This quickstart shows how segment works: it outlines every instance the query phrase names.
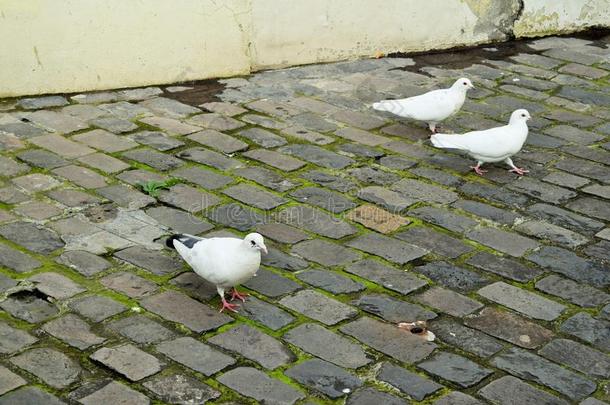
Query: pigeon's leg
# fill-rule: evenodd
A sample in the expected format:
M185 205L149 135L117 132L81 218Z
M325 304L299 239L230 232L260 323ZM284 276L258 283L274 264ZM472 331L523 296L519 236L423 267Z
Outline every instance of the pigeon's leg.
M482 163L481 161L478 161L476 166L471 166L470 168L474 170L476 174L483 176L483 174L487 172L486 170L483 170L479 167L483 164Z
M515 166L511 158L507 158L506 157L505 162L512 168L508 171L517 173L519 176L523 176L525 173L529 173L529 170Z
M217 286L217 291L221 298L222 304L222 305L219 312L223 312L224 309L227 309L233 312L237 312L236 308L240 307L236 304L232 304L226 301L225 297L224 296L224 288Z
M437 133L436 127L436 123L432 123L432 122L428 124L429 126L430 131L433 133Z
M235 287L233 287L231 295L231 301L235 300L236 298L242 300L240 301L245 302L245 298L250 294L244 293L239 293Z

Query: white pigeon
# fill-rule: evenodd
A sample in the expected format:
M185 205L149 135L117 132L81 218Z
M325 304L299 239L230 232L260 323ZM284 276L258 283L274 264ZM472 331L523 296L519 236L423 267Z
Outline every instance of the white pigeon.
M483 175L486 171L479 168L483 163L504 161L512 168L508 171L514 172L521 176L529 171L515 166L510 157L519 152L526 140L528 133L528 129L527 122L531 117L528 111L524 109L518 109L513 112L507 125L486 130L469 132L464 134L435 134L431 136L431 141L434 146L438 148L456 149L464 151L473 158L477 160L477 165L470 167L479 175Z
M253 277L259 268L261 259L261 252L266 254L267 250L262 235L255 233L250 233L243 239L228 237L216 237L207 239L186 234L176 234L169 237L166 241L166 245L177 250L181 257L192 267L196 274L215 285L222 302L221 312L226 309L236 312L238 305L227 302L224 295L225 289L232 288L231 300L237 298L245 302L245 293L239 293L235 287Z
M430 130L434 133L436 132L436 125L459 111L464 103L466 98L467 91L474 88L470 80L466 78L459 78L449 89L443 89L435 90L416 96L408 98L395 100L384 100L373 104L373 108L380 111L386 111L402 117L427 122Z

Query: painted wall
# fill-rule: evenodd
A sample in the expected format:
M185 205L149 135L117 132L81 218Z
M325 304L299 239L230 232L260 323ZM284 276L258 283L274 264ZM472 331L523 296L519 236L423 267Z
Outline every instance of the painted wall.
M592 26L610 26L610 8L607 0L273 0L0 0L0 97L93 90L171 83L190 80L238 75L261 69L372 56L378 53L418 51L484 43L506 39L514 32L519 37L573 31Z

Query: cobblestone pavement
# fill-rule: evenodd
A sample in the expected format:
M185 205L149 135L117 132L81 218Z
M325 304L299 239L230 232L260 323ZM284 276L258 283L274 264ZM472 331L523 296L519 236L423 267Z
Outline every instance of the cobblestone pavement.
M610 239L610 64L607 37L593 41L576 38L548 38L508 47L461 53L445 64L433 63L434 57L390 58L299 67L219 81L216 101L211 101L209 85L138 89L4 100L0 104L0 291L0 404L220 403L475 404L599 404L610 400L610 308L608 291ZM431 148L425 126L370 110L373 100L411 95L452 83L459 76L469 76L477 87L460 113L443 126L454 132L500 125L515 108L527 108L533 116L528 144L514 160L531 171L521 178L496 165L482 178L469 171L470 159ZM251 295L238 314L218 314L219 300L213 288L198 279L174 253L162 247L164 237L174 231L205 235L243 235L255 229L266 237L270 249L257 276L243 286ZM429 343L395 325L425 319L438 339Z

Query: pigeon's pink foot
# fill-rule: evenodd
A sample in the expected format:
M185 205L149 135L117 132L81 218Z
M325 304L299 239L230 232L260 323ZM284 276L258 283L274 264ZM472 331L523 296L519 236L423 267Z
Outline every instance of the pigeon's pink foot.
M469 167L474 170L476 174L483 176L483 174L487 172L487 170L482 170L479 165L475 166Z
M222 304L221 308L219 312L223 312L224 309L227 309L233 312L237 312L237 308L239 308L239 305L235 304L232 304L228 302L223 298L222 300Z
M510 168L509 172L513 172L519 174L517 175L522 176L526 173L530 173L528 172L530 171L523 168L516 167L511 169Z
M231 294L231 301L235 300L236 298L242 300L240 301L245 302L245 298L250 294L244 293L239 293L234 287Z

